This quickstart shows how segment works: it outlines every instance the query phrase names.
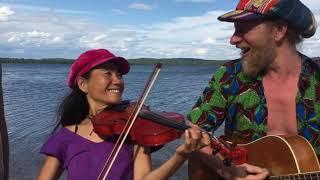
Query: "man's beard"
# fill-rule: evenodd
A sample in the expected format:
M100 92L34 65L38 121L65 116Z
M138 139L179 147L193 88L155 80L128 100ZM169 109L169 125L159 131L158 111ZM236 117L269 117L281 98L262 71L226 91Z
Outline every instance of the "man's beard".
M248 56L242 57L242 67L245 74L253 78L255 78L259 75L264 75L268 70L270 66L274 61L277 54L275 50L275 45L268 45L259 47L251 48L251 49Z

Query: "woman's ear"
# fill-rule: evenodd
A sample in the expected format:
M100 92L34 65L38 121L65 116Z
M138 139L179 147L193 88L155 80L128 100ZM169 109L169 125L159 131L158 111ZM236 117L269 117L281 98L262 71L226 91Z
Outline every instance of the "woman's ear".
M84 78L80 76L81 77L77 78L77 84L80 90L86 94L88 93L88 87L87 83L88 85L87 79Z

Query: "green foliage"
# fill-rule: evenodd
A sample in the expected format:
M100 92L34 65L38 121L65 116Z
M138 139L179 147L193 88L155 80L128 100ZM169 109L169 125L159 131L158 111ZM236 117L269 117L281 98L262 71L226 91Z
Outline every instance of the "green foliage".
M129 63L138 65L141 64L141 65L146 64L154 64L159 63L167 65L221 65L228 61L222 60L208 60L189 58L181 58L163 59L145 58L141 58L137 59L129 59Z

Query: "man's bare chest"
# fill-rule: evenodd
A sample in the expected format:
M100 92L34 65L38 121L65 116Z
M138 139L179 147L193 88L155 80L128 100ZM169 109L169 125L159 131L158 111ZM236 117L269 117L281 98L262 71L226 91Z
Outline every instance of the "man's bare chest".
M267 134L297 134L297 130L296 107L296 97L298 89L297 85L298 79L293 78L288 81L284 82L265 79L263 81L264 91L266 99L268 109L267 124L268 130Z

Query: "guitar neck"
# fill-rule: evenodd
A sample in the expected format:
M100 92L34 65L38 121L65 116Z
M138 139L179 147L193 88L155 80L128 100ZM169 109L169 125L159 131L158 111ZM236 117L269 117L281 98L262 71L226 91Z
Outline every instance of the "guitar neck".
M319 180L320 178L320 172L311 172L309 173L305 173L295 174L279 176L271 176L268 178L266 179L273 180Z

